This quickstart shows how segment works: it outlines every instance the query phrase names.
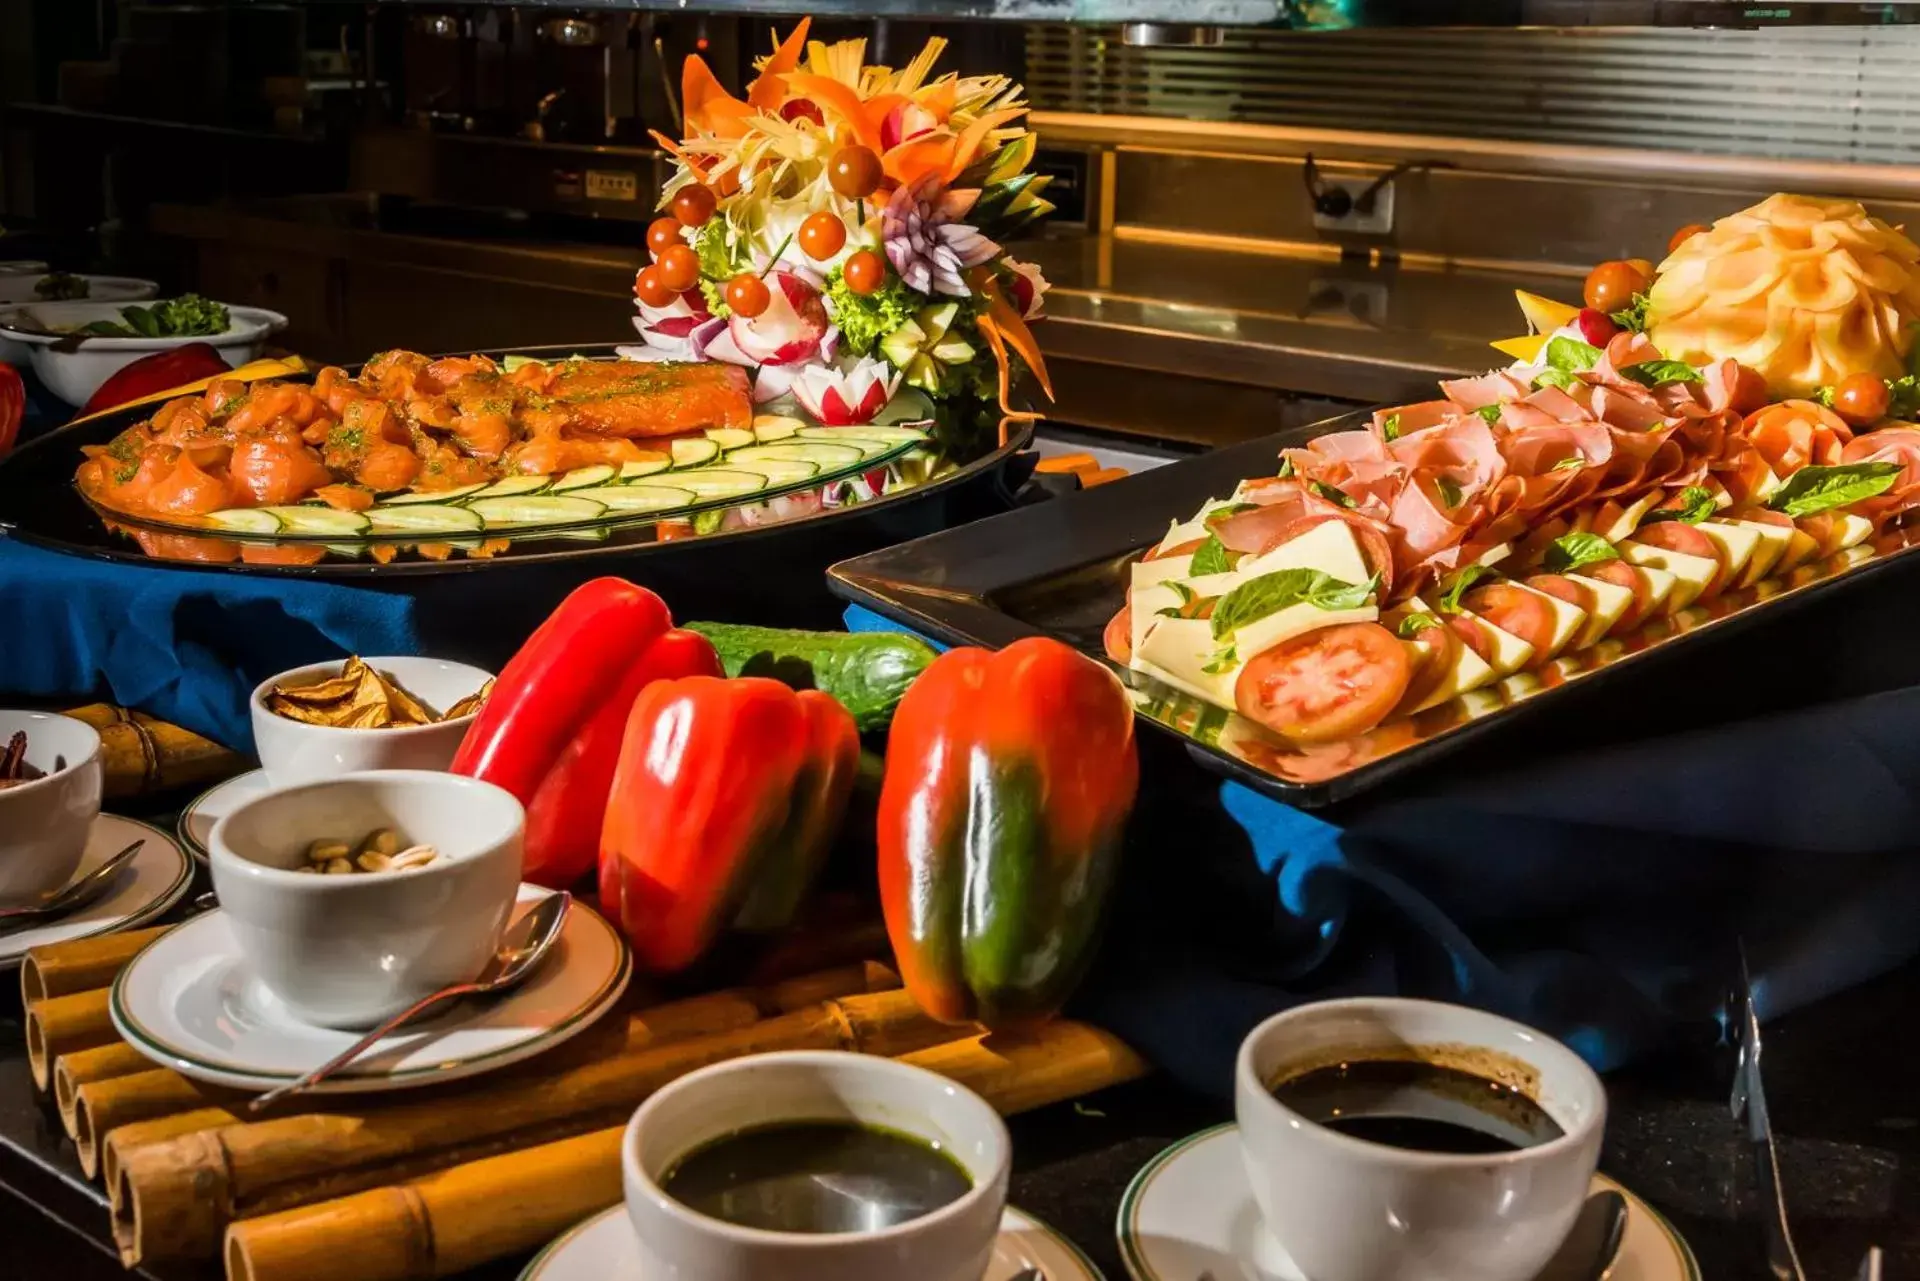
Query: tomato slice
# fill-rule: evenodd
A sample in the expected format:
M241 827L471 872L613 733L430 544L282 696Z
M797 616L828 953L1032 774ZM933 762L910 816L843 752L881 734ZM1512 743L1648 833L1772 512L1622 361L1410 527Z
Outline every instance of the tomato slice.
M1455 615L1447 619L1447 625L1463 643L1479 657L1490 665L1494 664L1494 650L1491 637L1478 619L1464 615Z
M1196 553L1205 543L1207 539L1192 539L1164 549L1156 547L1148 551L1142 559L1148 561L1165 558L1171 558Z
M1489 623L1532 646L1537 658L1544 658L1552 647L1556 626L1556 618L1553 608L1537 594L1511 583L1495 583L1470 590L1462 600L1463 606Z
M1131 661L1131 606L1129 602L1106 625L1103 635L1103 643L1106 654L1112 661L1123 666L1129 665Z
M1588 613L1594 612L1593 593L1589 587L1572 578L1559 574L1543 573L1530 576L1524 580L1526 585L1538 591L1572 605Z
M1633 600L1611 629L1609 634L1620 633L1635 627L1646 618L1653 605L1653 591L1650 581L1633 566L1621 560L1610 560L1583 566L1579 572L1594 579L1628 589L1633 592Z
M1460 637L1449 626L1424 627L1402 643L1407 649L1414 669L1398 707L1409 712L1427 700L1452 673L1457 663L1462 644Z
M1720 557L1717 545L1705 533L1682 521L1666 520L1638 527L1633 536L1634 540L1643 544L1679 553L1703 557L1717 563L1720 567L1696 600L1710 599L1726 585L1727 567Z
M1389 630L1375 623L1356 623L1318 629L1294 638L1250 658L1236 681L1236 704L1240 713L1271 731L1296 742L1329 742L1364 732L1380 722L1399 704L1413 675L1407 650Z

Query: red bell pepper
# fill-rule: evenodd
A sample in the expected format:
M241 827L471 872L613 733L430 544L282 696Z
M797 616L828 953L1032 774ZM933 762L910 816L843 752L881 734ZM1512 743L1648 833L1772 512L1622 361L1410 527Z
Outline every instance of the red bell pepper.
M107 378L88 400L80 414L89 415L138 399L228 373L231 367L209 343L197 342L149 355L126 365Z
M753 930L777 929L791 922L839 831L858 764L858 735L852 715L828 694L793 690L771 678L689 678L650 685L640 692L628 721L601 837L600 908L624 929L642 966L655 973L674 973L695 963L727 925Z
M609 576L585 583L565 598L506 665L456 753L451 771L492 782L518 797L527 810L523 872L525 879L555 888L568 887L592 871L599 848L600 830L628 713L648 683L692 675L720 675L720 663L710 643L697 634L673 628L667 607L652 591Z
M19 372L10 365L0 363L0 456L7 454L15 444L25 413L25 391L23 379Z
M878 871L883 912L900 974L919 1005L934 1018L1002 1029L1033 1025L1057 1014L1091 962L1139 776L1131 704L1122 685L1103 667L1051 638L1029 638L996 653L970 648L953 649L934 661L902 698L892 724L877 819Z

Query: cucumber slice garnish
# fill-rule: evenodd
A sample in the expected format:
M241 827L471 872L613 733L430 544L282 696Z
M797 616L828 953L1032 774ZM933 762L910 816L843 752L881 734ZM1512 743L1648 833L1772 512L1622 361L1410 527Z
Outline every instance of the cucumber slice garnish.
M933 418L933 404L930 398L916 388L901 388L874 418L875 425L885 425L924 421Z
M376 507L365 513L372 534L431 534L473 532L483 529L484 523L479 515L467 508L441 504L413 504L409 505Z
M367 515L324 506L278 506L260 509L271 512L278 518L285 533L336 537L366 534L371 524Z
M483 482L434 491L409 490L382 497L378 500L378 505L384 507L399 505L448 503L461 498L476 494L487 487Z
M674 486L693 491L699 499L726 498L751 495L768 487L768 478L762 474L740 470L714 468L691 470L674 474L673 479Z
M573 496L604 503L609 511L619 512L662 511L693 505L699 497L689 488L636 484L599 487L587 490L574 491Z
M488 528L572 523L590 520L605 513L607 509L603 503L569 494L478 499L467 507L482 519Z
M282 521L274 512L261 508L242 508L215 511L206 515L205 520L214 527L226 531L247 534L273 534L282 531Z
M723 451L728 451L754 444L757 438L753 431L735 428L709 428L704 433L705 437L714 443Z
M675 469L696 467L714 461L720 454L720 447L713 440L684 438L670 441L671 464Z
M801 429L807 425L803 420L783 415L762 414L756 417L753 424L753 434L760 443L770 443L791 438Z
M768 458L734 461L730 456L727 469L761 474L765 476L769 485L780 486L811 480L817 476L820 469L816 464L804 461Z
M671 465L671 460L663 455L658 457L622 464L616 477L619 483L628 483L667 470Z
M838 439L871 439L897 444L922 442L929 438L929 432L918 426L906 426L872 423L864 425L833 428L809 428L799 433L803 438L816 441L832 441Z
M508 476L471 494L471 500L487 500L534 495L548 489L554 478L550 476Z
M603 485L612 482L618 474L617 469L609 465L592 465L567 472L554 481L549 492L558 493Z
M738 452L729 458L729 465L766 460L797 461L812 464L824 472L859 465L863 460L894 448L877 441L829 443L805 440L796 440L788 443L759 446Z

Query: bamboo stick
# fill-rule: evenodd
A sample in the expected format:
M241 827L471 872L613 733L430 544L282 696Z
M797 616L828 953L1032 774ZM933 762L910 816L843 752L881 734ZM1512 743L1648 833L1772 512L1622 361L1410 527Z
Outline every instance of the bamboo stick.
M74 1110L78 1086L150 1070L154 1062L125 1042L115 1041L109 1044L60 1056L55 1060L53 1070L53 1091L64 1129L71 1139L76 1133Z
M106 1133L101 1144L100 1177L109 1195L110 1215L117 1215L118 1207L112 1197L122 1184L119 1172L123 1152L191 1133L239 1123L239 1118L224 1108L207 1108L125 1125Z
M496 1080L430 1099L361 1107L349 1098L335 1102L336 1111L288 1116L194 1132L117 1152L117 1180L109 1195L115 1234L126 1262L205 1257L214 1253L230 1220L315 1202L514 1147L523 1147L608 1124L668 1081L711 1062L774 1049L848 1049L887 1054L904 1053L945 1039L954 1031L927 1018L903 991L849 995L722 1032L642 1046L609 1058L573 1063L559 1071L505 1073ZM883 967L858 967L870 981L875 969L891 979Z
M44 1092L51 1087L52 1062L59 1056L108 1044L117 1038L109 1013L109 993L106 988L33 1001L25 1010L25 1032L30 1070L36 1087Z
M160 927L56 943L28 950L21 966L22 1001L28 1003L109 986L120 971L143 948L172 927Z
M507 1153L359 1194L235 1223L228 1230L224 1251L227 1281L306 1281L347 1275L359 1281L418 1281L451 1275L496 1259L533 1250L587 1216L621 1200L621 1125L522 1151ZM1011 1114L1091 1092L1144 1074L1145 1064L1114 1037L1083 1024L1056 1022L1018 1039L974 1037L901 1056L972 1088L1003 1113Z
M109 704L90 704L64 713L92 726L100 733L104 796L111 799L169 790L193 783L204 783L239 773L246 765L242 756L190 731L142 713Z
M243 1092L201 1084L168 1069L155 1069L83 1084L76 1092L73 1137L82 1170L91 1179L99 1170L104 1136L132 1123L188 1112L223 1109L237 1118L247 1096Z

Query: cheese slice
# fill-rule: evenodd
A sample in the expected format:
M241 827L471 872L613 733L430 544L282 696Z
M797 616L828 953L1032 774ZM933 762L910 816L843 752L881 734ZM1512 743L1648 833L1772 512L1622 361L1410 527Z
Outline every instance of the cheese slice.
M1197 539L1206 539L1211 533L1205 522L1206 516L1217 509L1231 504L1230 500L1208 500L1190 521L1171 523L1168 532L1158 545L1161 550Z
M1593 607L1589 612L1586 624L1570 647L1575 650L1586 649L1596 644L1609 633L1632 605L1635 595L1632 590L1610 582L1574 573L1567 576L1585 587Z
M1751 585L1771 573L1785 555L1796 531L1790 526L1738 520L1736 523L1754 532L1760 540L1748 565L1747 571L1737 585L1743 587Z
M1797 568L1818 556L1821 550L1820 543L1809 534L1796 527L1790 536L1787 549L1775 567L1775 573L1783 574Z
M1327 610L1308 603L1299 603L1243 625L1234 631L1231 638L1239 661L1243 663L1255 655L1304 633L1342 624L1376 621L1380 613L1371 605L1349 610Z
M1492 682L1496 677L1495 671L1470 648L1463 643L1455 646L1455 660L1451 669L1436 688L1421 702L1407 710L1411 714L1445 703L1463 694ZM1431 628L1418 633L1405 643L1424 650L1428 644L1421 639Z
M1156 626L1169 620L1159 614L1159 610L1177 607L1183 602L1179 592L1167 581L1134 590L1130 597L1130 650L1134 655L1140 652L1147 636Z
M1652 510L1664 495L1659 490L1645 495L1628 507L1623 508L1611 501L1605 503L1592 522L1591 531L1611 543L1617 543L1629 537L1647 513Z
M1674 576L1676 581L1670 596L1669 611L1676 612L1689 606L1712 582L1721 568L1718 560L1654 547L1626 540L1616 545L1621 557L1631 564L1662 570Z
M1173 579L1184 579L1190 574L1192 555L1183 556L1137 561L1130 567L1130 589L1136 592L1154 584Z
M1857 546L1871 536L1875 528L1873 522L1864 517L1851 513L1834 513L1835 517L1832 528L1833 533L1821 550L1828 555Z
M1371 576L1352 530L1343 520L1327 520L1262 555L1242 560L1234 571L1244 579L1275 571L1301 568L1318 570L1337 580L1354 584L1366 583Z
M1500 544L1490 549L1477 558L1474 563L1485 566L1492 566L1507 558L1513 552L1513 545L1509 542Z
M1474 620L1483 630L1490 644L1489 662L1497 679L1522 669L1533 659L1534 649L1529 643L1495 626L1484 618L1463 610L1462 614Z
M1766 504L1782 488L1785 481L1768 467L1765 477L1756 488L1755 492L1749 496L1749 501L1756 504Z
M1665 612L1670 606L1678 580L1674 575L1662 569L1641 565L1633 565L1633 569L1649 590L1649 603L1646 616L1650 618Z
M1586 626L1588 616L1585 610L1517 581L1509 585L1530 593L1547 603L1554 613L1554 629L1551 640L1544 654L1538 655L1539 658L1549 658L1561 652Z
M1760 542L1760 536L1749 527L1739 523L1725 523L1708 520L1693 526L1714 543L1726 568L1725 581L1731 584L1740 582Z
M1162 619L1147 635L1142 645L1134 653L1133 668L1211 703L1230 708L1234 706L1234 683L1243 664L1237 661L1217 673L1202 670L1226 644L1212 637L1210 620L1201 619Z

